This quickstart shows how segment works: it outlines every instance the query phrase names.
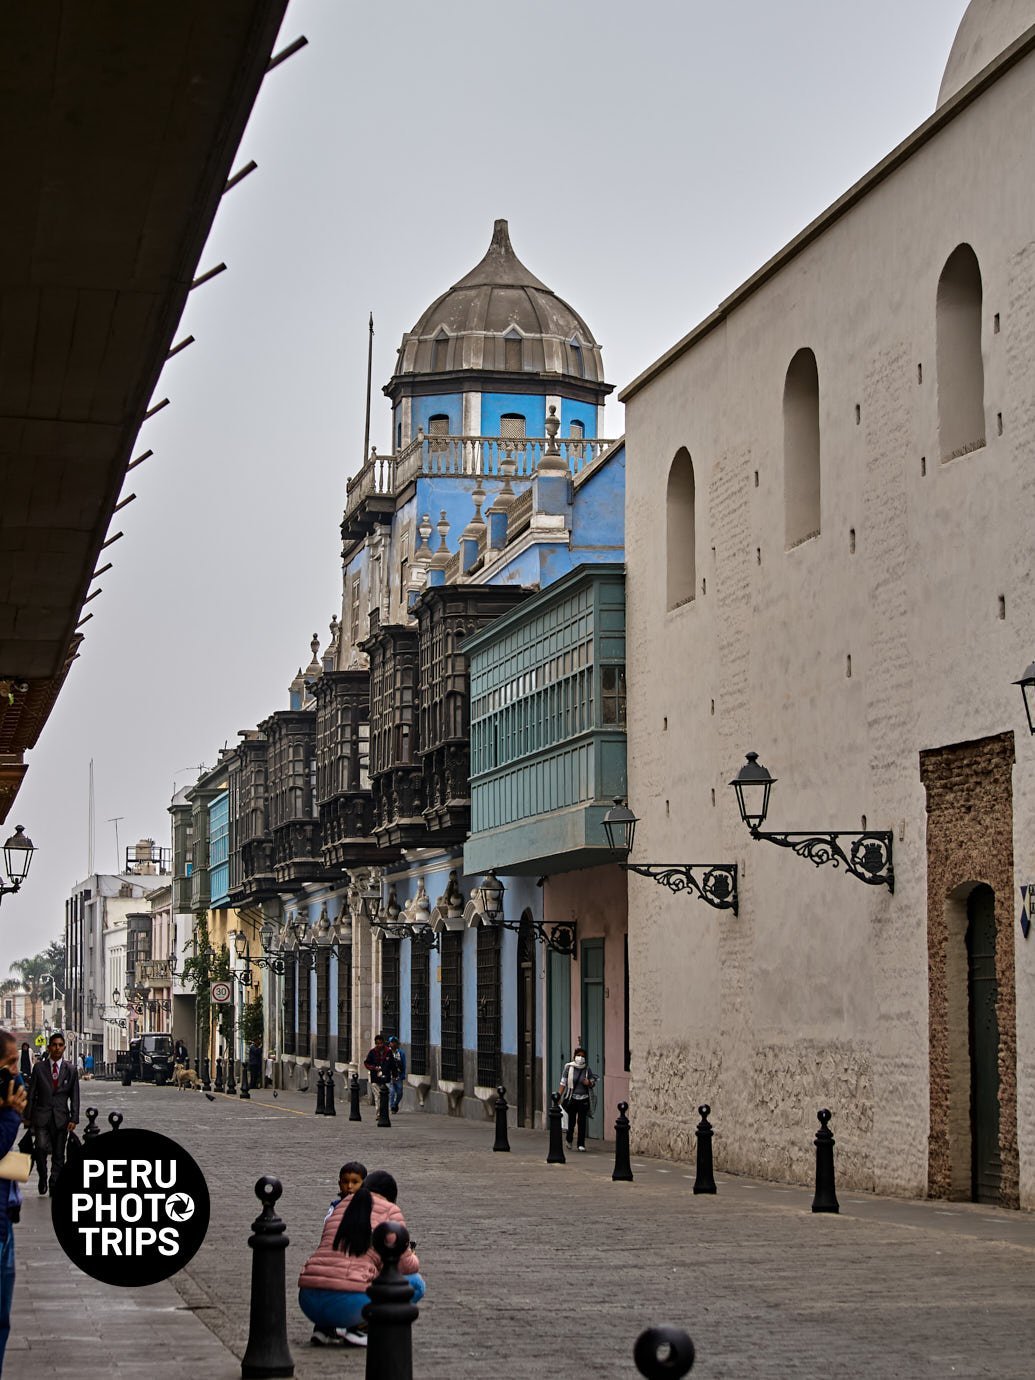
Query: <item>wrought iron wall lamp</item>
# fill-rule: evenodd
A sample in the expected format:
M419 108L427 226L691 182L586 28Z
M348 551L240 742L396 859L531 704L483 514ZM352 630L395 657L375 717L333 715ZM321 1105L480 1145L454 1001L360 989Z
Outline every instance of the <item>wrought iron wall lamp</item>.
M868 885L885 885L894 893L893 836L891 831L807 831L784 833L761 832L768 810L771 790L776 781L758 760L757 752L748 752L745 764L729 784L735 789L741 816L753 838L788 848L819 866L829 863L836 867L844 867L848 873ZM842 847L840 840L851 840L847 847Z
M1035 735L1035 662L1031 662L1019 680L1012 683L1021 688L1030 732Z
M524 922L525 929L530 928L536 941L551 951L567 956L577 958L576 939L576 926L574 922L542 922L530 918ZM492 869L484 877L480 891L480 911L490 926L519 933L524 926L521 921L509 921L504 918L504 899L505 889Z
M622 868L650 878L674 892L690 892L714 908L738 913L737 864L713 863L709 864L635 863L625 861L618 863ZM622 797L615 797L613 806L604 817L603 823L609 849L614 853L631 854L638 820Z
M414 944L432 949L439 949L439 934L430 923L430 912L426 919L419 915L414 923L402 918L402 910L398 904L395 888L391 887L386 902L380 905L375 895L364 896L361 903L362 911L370 926L384 937L395 939L410 939Z

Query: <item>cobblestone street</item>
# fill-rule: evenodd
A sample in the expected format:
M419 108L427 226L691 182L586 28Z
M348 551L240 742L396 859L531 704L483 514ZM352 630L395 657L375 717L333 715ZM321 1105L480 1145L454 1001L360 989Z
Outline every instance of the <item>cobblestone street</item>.
M747 1379L811 1374L844 1377L1030 1376L1035 1339L1031 1297L1035 1259L1035 1221L1028 1215L963 1204L905 1202L843 1192L840 1216L812 1216L810 1191L719 1175L716 1198L692 1197L692 1166L634 1159L635 1183L611 1183L611 1152L596 1146L562 1166L547 1166L544 1135L511 1130L511 1155L492 1154L492 1126L407 1112L381 1130L368 1106L362 1124L311 1116L314 1096L263 1093L250 1101L96 1082L84 1088L84 1104L123 1111L127 1124L162 1131L189 1148L206 1173L213 1200L211 1228L202 1251L172 1283L138 1291L104 1288L75 1271L52 1238L48 1201L29 1193L17 1233L18 1271L7 1380L134 1374L235 1377L248 1332L249 1225L258 1212L252 1186L259 1173L274 1173L285 1183L280 1208L291 1240L287 1256L289 1338L300 1378L363 1373L362 1352L309 1347L310 1327L297 1308L294 1281L315 1241L343 1159L392 1170L429 1285L413 1336L414 1373L422 1377L538 1377L552 1369L578 1377L635 1375L630 1353L637 1333L652 1322L685 1326L698 1348L694 1375Z

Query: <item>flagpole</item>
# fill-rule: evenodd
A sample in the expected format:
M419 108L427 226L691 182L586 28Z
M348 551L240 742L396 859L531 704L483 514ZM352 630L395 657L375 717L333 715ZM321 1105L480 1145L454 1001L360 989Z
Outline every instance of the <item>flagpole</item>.
M363 464L365 465L369 455L370 437L371 393L372 365L372 355L374 332L373 316L371 311L369 319L368 360L366 390L365 428L363 454Z

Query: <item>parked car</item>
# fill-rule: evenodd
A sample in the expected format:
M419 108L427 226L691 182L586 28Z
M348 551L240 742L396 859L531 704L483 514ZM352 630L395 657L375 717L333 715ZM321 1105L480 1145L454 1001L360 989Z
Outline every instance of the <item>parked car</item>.
M152 1082L160 1086L171 1080L174 1060L174 1038L168 1033L145 1033L130 1042L131 1075L134 1080Z

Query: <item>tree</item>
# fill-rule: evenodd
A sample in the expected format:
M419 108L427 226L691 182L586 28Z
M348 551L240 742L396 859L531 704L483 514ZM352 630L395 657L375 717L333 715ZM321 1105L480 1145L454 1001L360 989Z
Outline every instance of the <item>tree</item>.
M45 952L32 957L16 960L10 964L10 972L17 974L21 986L24 990L30 1003L30 1025L33 1030L37 1030L37 1005L42 1002L42 996L45 985L49 985L52 974Z

